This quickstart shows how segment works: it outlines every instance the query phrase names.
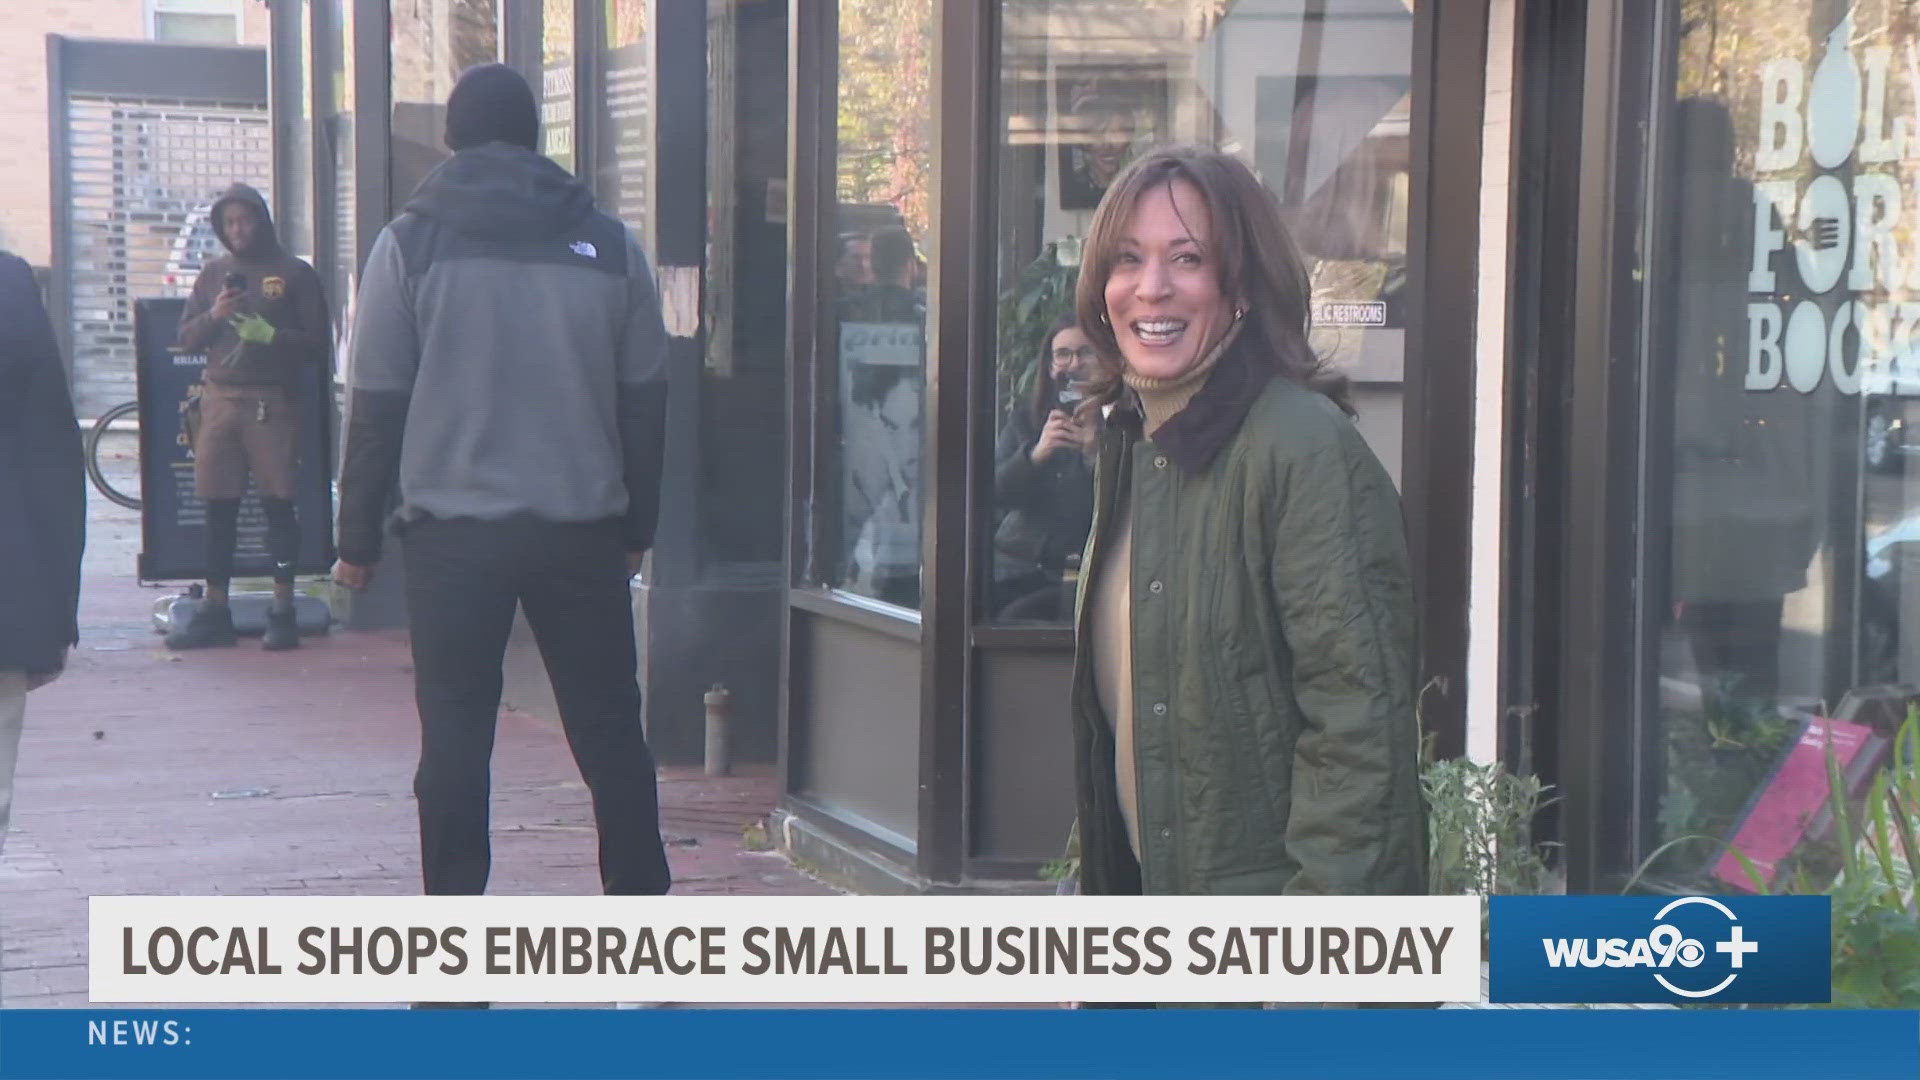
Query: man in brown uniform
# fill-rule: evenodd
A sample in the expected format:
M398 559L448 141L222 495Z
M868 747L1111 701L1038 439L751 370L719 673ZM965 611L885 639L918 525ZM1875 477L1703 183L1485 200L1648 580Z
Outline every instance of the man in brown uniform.
M207 601L186 625L168 636L168 646L180 649L234 644L235 636L228 600L240 504L250 473L268 521L267 545L274 564L274 597L263 646L271 651L298 646L292 589L300 535L294 509L298 427L297 394L310 376L305 365L325 362L330 342L328 309L318 276L309 264L284 252L277 239L266 202L254 188L236 182L212 208L213 229L230 253L208 262L196 280L177 335L179 348L207 353L201 396L201 418L194 446L196 495L207 503Z

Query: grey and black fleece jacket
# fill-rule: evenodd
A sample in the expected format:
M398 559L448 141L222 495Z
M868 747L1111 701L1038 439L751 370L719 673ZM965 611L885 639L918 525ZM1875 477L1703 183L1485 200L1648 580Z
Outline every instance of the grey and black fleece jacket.
M587 188L546 158L518 146L491 143L458 152L426 178L400 215L378 236L360 282L349 350L349 398L339 492L338 554L345 562L369 566L380 558L385 519L397 478L399 521L426 518L577 523L619 519L628 551L650 549L656 525L666 404L666 336L653 274L637 242L618 220L597 211Z

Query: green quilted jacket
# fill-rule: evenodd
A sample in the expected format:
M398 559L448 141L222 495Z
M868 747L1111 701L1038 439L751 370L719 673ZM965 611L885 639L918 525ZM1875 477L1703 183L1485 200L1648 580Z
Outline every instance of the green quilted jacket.
M1391 479L1349 418L1326 397L1251 363L1243 347L1230 353L1192 402L1147 440L1131 402L1116 406L1098 449L1095 514L1080 581L1073 702L1083 892L1091 894L1420 894L1426 892L1426 822L1418 775L1416 615L1403 519ZM1135 859L1118 809L1112 730L1095 696L1089 610L1122 497L1132 500L1132 677L1141 858Z

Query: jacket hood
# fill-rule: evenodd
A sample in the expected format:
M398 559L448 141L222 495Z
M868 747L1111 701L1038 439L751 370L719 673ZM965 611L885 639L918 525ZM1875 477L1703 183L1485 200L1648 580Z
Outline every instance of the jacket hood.
M279 245L275 228L269 207L264 197L254 188L244 183L233 183L213 205L210 212L214 234L230 252L234 248L225 233L221 218L222 209L229 203L242 202L252 207L259 216L262 228L258 239L257 250L248 252L232 252L237 255L257 256L270 254L278 250Z
M586 186L552 161L521 146L492 142L458 151L429 174L406 204L405 210L430 218L461 235L490 239L511 240L543 239L564 233L594 210L594 200Z

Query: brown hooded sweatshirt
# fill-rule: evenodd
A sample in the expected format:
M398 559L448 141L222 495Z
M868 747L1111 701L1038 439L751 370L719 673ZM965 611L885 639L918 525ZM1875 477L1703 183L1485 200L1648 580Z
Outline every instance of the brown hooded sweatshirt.
M329 311L319 277L309 264L285 252L278 241L266 201L254 188L236 182L214 205L211 212L215 233L230 252L209 262L197 276L178 331L177 344L182 350L207 352L204 381L218 385L295 388L303 381L302 365L326 361L331 343ZM276 328L275 340L264 345L243 343L231 322L212 320L209 312L232 272L245 277L245 294L236 306L235 314L257 314ZM261 223L246 251L235 251L221 224L221 209L235 200L253 206Z

